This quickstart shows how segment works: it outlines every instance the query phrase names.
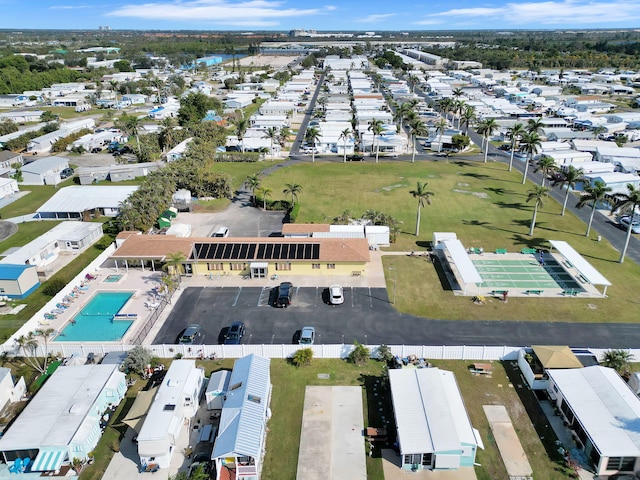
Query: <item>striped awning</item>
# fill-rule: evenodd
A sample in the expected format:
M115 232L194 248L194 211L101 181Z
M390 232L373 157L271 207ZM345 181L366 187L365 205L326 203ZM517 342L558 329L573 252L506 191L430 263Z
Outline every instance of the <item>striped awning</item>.
M38 454L31 468L31 471L58 471L60 468L67 455L67 450L41 450Z

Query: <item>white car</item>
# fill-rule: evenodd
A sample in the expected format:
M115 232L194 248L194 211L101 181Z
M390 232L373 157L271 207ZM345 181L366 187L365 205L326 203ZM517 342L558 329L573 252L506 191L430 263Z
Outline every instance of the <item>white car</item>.
M635 234L636 234L640 233L640 221L638 218L634 218L634 219L631 226L631 232ZM626 230L628 228L631 216L624 216L620 218L619 222L622 227Z
M329 287L329 298L330 304L335 305L339 305L344 303L343 288L339 285L333 285Z
M299 345L313 345L315 340L315 328L311 326L306 326L302 328L301 333L299 340Z

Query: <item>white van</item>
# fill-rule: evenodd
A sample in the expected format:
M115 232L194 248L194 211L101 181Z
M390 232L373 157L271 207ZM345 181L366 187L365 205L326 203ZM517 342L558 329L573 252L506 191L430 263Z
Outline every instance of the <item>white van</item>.
M211 235L211 237L222 238L228 237L229 235L229 229L226 227L221 227Z

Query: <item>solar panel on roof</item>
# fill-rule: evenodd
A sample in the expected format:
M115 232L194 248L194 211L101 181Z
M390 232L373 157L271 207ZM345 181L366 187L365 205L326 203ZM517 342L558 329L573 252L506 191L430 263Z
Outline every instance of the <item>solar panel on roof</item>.
M312 259L319 259L320 257L320 245L318 244L313 244L312 247Z
M295 259L299 259L300 260L304 258L304 245L302 244L297 244L296 247ZM293 255L292 258L294 258Z
M273 244L267 244L265 250L265 259L272 259L273 257Z
M282 244L281 246L280 259L289 259L289 250L291 245L289 244Z
M236 259L240 258L239 255L241 244L234 244L231 256L232 259Z
M273 249L272 259L279 259L281 258L280 254L282 245L280 244L274 244Z
M255 258L256 244L249 244L249 248L248 252L246 256L247 259L251 259Z
M248 244L241 244L241 246L239 254L239 258L244 259L246 259L247 258L248 246L249 248Z
M224 247L223 259L228 259L232 258L231 255L233 248L234 245L232 244L225 244Z
M304 255L304 259L308 259L307 260L312 258L312 246L311 244L307 244L306 246L305 244Z
M264 259L265 257L265 249L266 245L261 243L262 244L258 244L258 249L257 258L260 259Z
M214 255L211 257L217 259L221 259L223 258L224 250L224 245L222 244L215 244L215 248L216 247Z

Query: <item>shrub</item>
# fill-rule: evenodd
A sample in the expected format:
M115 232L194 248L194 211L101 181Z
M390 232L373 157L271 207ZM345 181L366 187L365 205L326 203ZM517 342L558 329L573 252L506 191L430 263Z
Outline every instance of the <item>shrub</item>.
M59 278L53 278L44 283L42 291L45 295L52 297L61 291L67 284L63 279Z
M291 223L295 223L296 220L299 213L300 208L299 203L296 203L291 209L289 213L289 218Z
M360 366L365 364L368 362L370 355L370 350L362 344L357 341L354 341L354 347L353 351L349 355L347 359L356 365Z
M382 344L378 347L377 352L377 356L379 360L383 361L388 364L392 362L394 357L392 351L391 353L391 349L386 345Z
M135 346L129 351L124 363L125 369L143 375L145 370L146 366L151 364L152 356L152 351L142 346Z
M313 356L313 350L310 348L304 348L296 351L292 359L293 364L298 367L305 366L310 366Z

